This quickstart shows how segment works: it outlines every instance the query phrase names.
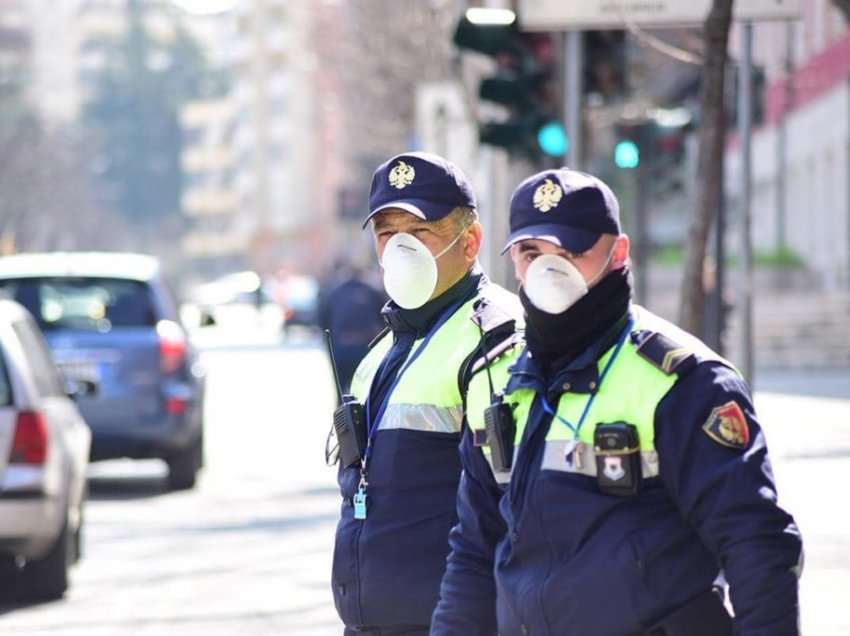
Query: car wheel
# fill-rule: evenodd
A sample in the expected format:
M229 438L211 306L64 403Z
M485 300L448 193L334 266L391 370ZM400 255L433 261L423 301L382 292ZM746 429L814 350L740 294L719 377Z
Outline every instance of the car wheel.
M73 542L73 563L76 563L80 561L83 555L83 549L84 539L83 535L84 531L85 507L82 501L79 508L79 524L74 533ZM87 499L87 494L83 496Z
M201 435L192 445L175 453L167 459L168 469L168 487L172 490L184 490L193 488L196 483L197 474L203 463L203 436Z
M14 556L6 555L0 556L0 602L10 601L13 600L13 594L17 587L18 580L20 576L20 570L17 564Z
M44 558L27 561L20 573L22 596L28 599L39 600L55 600L61 598L67 590L69 583L69 572L73 559L75 534L70 531L67 519L61 531L54 544Z

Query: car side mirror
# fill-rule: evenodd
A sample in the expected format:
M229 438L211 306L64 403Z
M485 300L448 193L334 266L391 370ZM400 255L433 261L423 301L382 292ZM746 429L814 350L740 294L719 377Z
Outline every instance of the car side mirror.
M65 382L65 389L66 393L71 399L76 400L82 397L94 397L98 391L97 383L91 380L67 379Z

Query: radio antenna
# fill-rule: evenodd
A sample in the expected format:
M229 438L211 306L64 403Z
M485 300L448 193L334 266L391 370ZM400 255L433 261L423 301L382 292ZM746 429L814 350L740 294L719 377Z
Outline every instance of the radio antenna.
M331 332L328 328L324 330L326 345L332 369L333 375L338 397L338 404L343 404L343 394L338 372L337 366L333 350L333 344Z
M482 327L480 320L475 320L481 336L481 341L483 349L483 353L491 398L491 404L497 402L497 397L494 388L490 367L490 362L487 351L485 333Z

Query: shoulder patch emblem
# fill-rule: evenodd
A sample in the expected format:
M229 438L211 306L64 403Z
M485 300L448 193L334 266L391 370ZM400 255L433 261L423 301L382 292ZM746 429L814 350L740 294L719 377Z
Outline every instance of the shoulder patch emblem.
M748 424L741 408L736 401L731 401L723 405L714 408L702 428L711 439L724 446L739 449L743 449L747 447L750 437Z
M687 361L692 358L694 354L690 349L682 347L666 336L658 332L654 332L645 337L638 345L637 350L639 354L667 375L674 373Z

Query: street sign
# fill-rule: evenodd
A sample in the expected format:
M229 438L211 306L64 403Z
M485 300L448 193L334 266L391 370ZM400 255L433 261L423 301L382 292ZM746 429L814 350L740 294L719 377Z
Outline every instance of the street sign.
M632 24L647 27L692 26L701 25L708 15L712 4L710 0L519 0L519 12L520 24L524 30L540 30L551 31L570 29L622 29ZM733 3L734 19L738 21L763 21L799 19L801 15L801 0L738 0Z

